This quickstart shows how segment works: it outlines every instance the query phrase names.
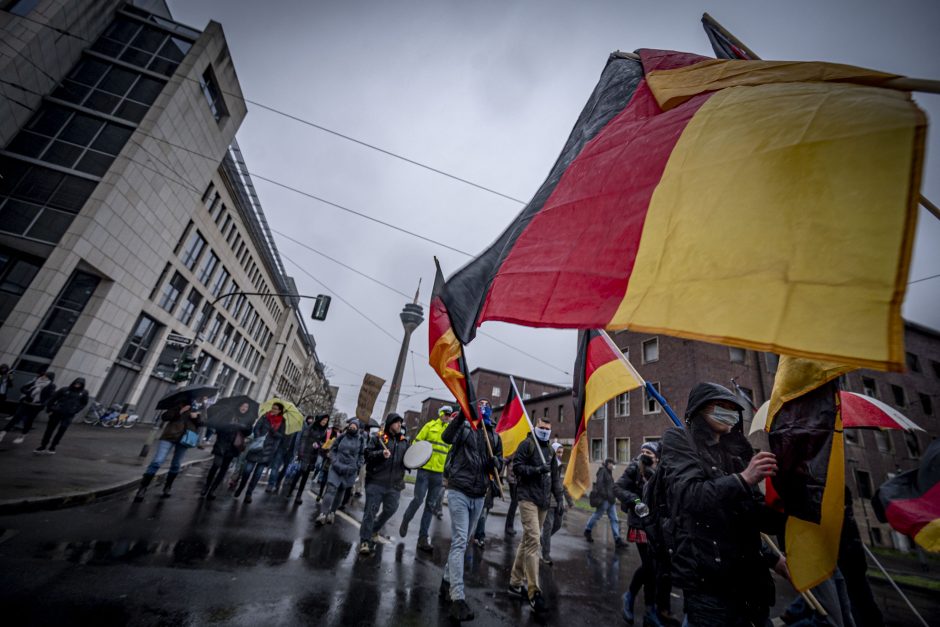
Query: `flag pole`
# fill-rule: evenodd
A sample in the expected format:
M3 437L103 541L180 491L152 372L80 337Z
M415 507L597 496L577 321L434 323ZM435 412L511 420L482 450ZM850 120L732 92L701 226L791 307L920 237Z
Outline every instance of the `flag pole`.
M818 613L824 617L829 616L823 605L820 603L811 590L807 590L800 593L806 602ZM779 558L785 558L784 554L781 551L767 534L762 532L760 535L763 540Z
M510 380L513 391L518 399L522 409L523 415L529 425L530 431L533 435L533 439L535 439L534 431L534 427L525 407L523 400L519 393L513 376L510 374ZM538 452L543 465L547 463L540 447L536 444L536 449Z
M600 334L611 349L628 369L637 381L645 388L647 392L665 411L676 427L684 428L684 426L673 410L665 399L650 383L645 381L632 364L623 354L621 350L613 341L605 330L600 330Z
M909 599L902 591L894 580L889 574L879 560L875 556L868 546L863 543L861 543L867 555L878 567L896 591L904 600L910 609L925 627L929 625L917 610Z

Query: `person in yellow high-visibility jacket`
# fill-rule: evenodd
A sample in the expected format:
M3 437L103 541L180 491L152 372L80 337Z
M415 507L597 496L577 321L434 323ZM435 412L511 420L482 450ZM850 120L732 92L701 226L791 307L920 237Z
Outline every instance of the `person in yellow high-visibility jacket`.
M421 518L417 548L429 552L433 551L433 547L428 538L430 523L443 492L443 473L447 456L450 446L442 441L442 433L452 418L453 408L446 404L439 409L437 418L428 421L414 438L414 442L427 440L432 446L432 455L429 461L417 471L414 497L405 511L399 530L401 536L406 537L410 522L423 502L425 507Z

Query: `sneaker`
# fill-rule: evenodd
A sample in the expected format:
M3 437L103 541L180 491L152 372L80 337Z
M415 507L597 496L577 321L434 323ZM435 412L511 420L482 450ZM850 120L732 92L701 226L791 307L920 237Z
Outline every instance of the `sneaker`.
M553 565L553 561L550 557L546 556L542 556L544 557L541 557L541 562L546 565L548 566L552 566Z
M533 596L529 600L529 604L532 609L534 613L539 614L546 612L548 608L540 591L536 591Z
M439 599L450 601L450 585L448 581L442 579L439 589Z
M588 543L593 543L593 539L591 530L586 529L584 532L584 535Z
M33 454L38 455L43 455L46 453L46 449L44 447L40 447L33 450Z
M517 597L520 599L526 599L528 598L526 585L522 584L514 585L511 582L508 587L508 591L511 596Z
M621 549L625 548L629 546L629 543L623 541L619 536L615 538L615 548L620 549Z
M419 538L417 545L417 549L421 551L429 552L429 553L433 552L433 546L426 537L421 537L423 538Z
M372 550L370 546L370 542L366 541L362 541L359 546L358 550L359 554L364 556L370 554Z
M47 449L45 452L46 455L55 455L56 452L55 449Z
M21 444L25 439L26 438L22 435L16 437L13 441L14 444Z
M511 528L506 528L505 530L505 534L509 536L514 536L518 533L515 529Z
M633 625L635 619L634 606L635 598L629 590L622 595L622 616L624 621L629 625Z
M302 504L302 499L298 498L295 498L293 502L294 507L299 506Z
M332 512L327 515L326 520L327 524L333 525L335 516Z
M314 522L315 522L315 526L319 527L324 525L327 519L327 515L323 513L320 513L316 518Z
M461 622L470 621L474 619L474 613L470 607L464 599L459 599L461 600L454 601L450 610L450 616L454 621Z
M403 520L399 528L399 533L401 537L406 537L408 531L408 527L409 523L407 520Z

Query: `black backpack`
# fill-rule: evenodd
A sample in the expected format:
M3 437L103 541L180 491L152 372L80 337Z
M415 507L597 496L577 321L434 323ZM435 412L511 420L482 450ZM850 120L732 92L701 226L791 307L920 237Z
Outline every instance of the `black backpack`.
M645 530L648 539L654 551L672 554L676 548L676 531L681 523L681 513L676 504L670 503L667 484L668 478L662 465L659 464L643 488L643 501L651 510L646 520ZM687 428L682 430L695 451L697 449ZM704 465L699 457L699 463Z

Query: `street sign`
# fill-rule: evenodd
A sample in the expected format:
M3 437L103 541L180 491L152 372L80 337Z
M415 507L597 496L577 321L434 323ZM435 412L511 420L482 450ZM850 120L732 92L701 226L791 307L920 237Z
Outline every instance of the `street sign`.
M186 336L179 334L170 332L172 333L168 333L166 340L167 344L171 344L184 347L191 345L194 341L192 339Z
M331 301L331 296L321 294L316 297L313 309L312 316L313 320L321 321L325 320Z

